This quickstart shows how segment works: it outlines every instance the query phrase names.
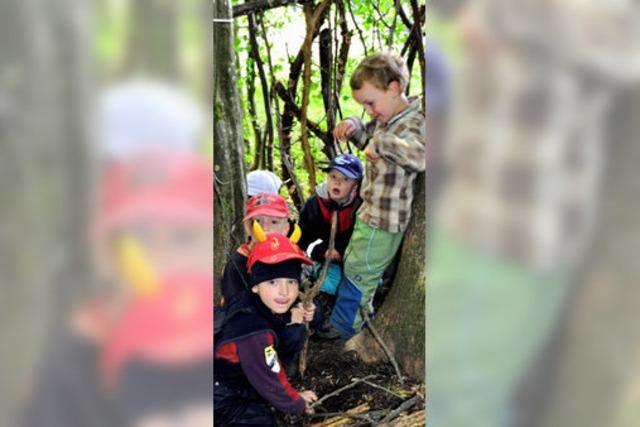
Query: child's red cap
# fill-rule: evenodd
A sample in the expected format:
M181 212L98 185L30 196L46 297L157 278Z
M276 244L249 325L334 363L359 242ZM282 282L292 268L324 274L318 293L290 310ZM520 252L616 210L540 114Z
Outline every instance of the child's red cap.
M244 221L248 220L257 216L266 216L287 218L289 214L289 210L284 198L278 195L270 193L260 193L248 199L246 207L246 214L244 218Z
M100 229L104 230L137 219L167 218L195 222L209 223L213 215L213 175L211 166L204 160L192 153L167 151L148 151L110 165L104 174L100 195L99 215Z
M297 245L293 243L284 235L277 233L269 233L264 241L256 242L249 256L247 266L250 273L255 262L260 262L264 264L276 264L292 260L298 260L303 263L311 265L312 262Z

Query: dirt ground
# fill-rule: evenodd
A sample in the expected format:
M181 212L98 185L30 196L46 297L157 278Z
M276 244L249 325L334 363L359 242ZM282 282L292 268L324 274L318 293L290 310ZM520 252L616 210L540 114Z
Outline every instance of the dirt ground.
M391 363L367 365L359 361L355 353L342 351L343 343L336 340L332 341L324 340L312 336L310 340L307 368L304 378L297 377L290 381L295 389L314 390L320 398L351 383L353 379L360 379L372 375L376 376L367 380L388 390L384 390L365 383L360 383L324 401L315 407L316 415L299 417L285 416L279 420L283 426L309 426L331 417L320 415L324 413L332 414L341 413L365 403L369 405L367 416L372 420L380 420L388 413L418 393L424 397L424 383L405 378L404 384L400 384ZM355 426L374 425L374 422L361 419L354 419L346 425ZM408 412L414 412L424 408L424 402L421 398Z

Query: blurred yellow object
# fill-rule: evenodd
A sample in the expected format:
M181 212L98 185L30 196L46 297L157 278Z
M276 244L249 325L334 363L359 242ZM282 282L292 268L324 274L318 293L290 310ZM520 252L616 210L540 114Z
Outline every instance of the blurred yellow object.
M260 224L256 221L254 220L252 226L254 235L256 238L258 242L262 242L266 240L266 235L263 229Z
M159 287L159 282L157 273L151 261L139 243L133 237L125 235L118 240L117 247L117 256L120 269L125 281L137 296L149 296L155 294Z

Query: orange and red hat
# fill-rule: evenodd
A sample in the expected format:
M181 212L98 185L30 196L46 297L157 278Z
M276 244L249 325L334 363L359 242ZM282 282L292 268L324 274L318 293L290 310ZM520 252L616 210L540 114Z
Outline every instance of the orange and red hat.
M254 265L258 262L264 264L273 265L294 260L311 266L312 262L297 245L284 235L277 233L267 233L265 240L259 240L254 246L248 258L247 266L250 274Z
M274 217L287 218L289 214L289 210L285 200L280 195L269 193L260 193L248 199L246 207L246 214L243 220L246 221L257 216L270 216Z
M167 218L193 222L210 222L213 215L212 167L203 159L192 153L182 151L160 150L151 150L139 153L129 158L120 160L109 165L104 174L100 188L98 212L98 228L103 231L135 219Z

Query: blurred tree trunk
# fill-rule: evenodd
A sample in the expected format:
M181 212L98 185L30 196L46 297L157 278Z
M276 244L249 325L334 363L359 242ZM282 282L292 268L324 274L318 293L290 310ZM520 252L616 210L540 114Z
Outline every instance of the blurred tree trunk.
M424 380L425 342L425 286L426 282L425 249L426 244L425 215L425 174L420 174L416 180L415 195L412 207L412 216L404 238L398 270L390 290L373 321L373 325L393 354L404 373L419 380ZM384 353L369 331L365 329L349 341L346 348L355 350L363 361L370 363L386 360Z
M228 0L214 0L214 31L213 35L214 67L213 72L214 90L214 170L215 174L214 199L215 212L214 217L214 283L218 283L223 268L229 255L244 239L242 220L246 191L243 142L242 137L242 116L236 82L236 59L233 40L233 23L224 20L231 19L231 7ZM216 297L220 291L216 288Z
M181 2L172 0L137 0L130 3L130 14L128 26L127 46L123 72L126 76L134 72L142 72L171 80L178 80L180 76L180 65L178 35Z
M3 425L16 425L12 409L28 384L26 378L31 372L45 344L67 314L74 301L90 287L89 276L90 265L86 235L89 199L87 189L91 182L87 121L90 96L89 68L91 41L87 26L89 10L86 2L71 0L53 3L41 0L25 0L18 2L3 2L0 6L0 107L0 242L0 281L2 288L0 302L0 354L2 377L0 411L3 415Z
M603 194L602 229L597 240L576 294L572 299L563 332L562 352L548 403L548 415L541 425L629 427L640 425L640 330L638 326L638 313L640 265L636 257L640 239L640 218L638 214L638 191L640 155L640 145L637 140L640 133L640 125L637 118L640 113L640 92L636 90L627 94L612 113L614 120L611 135L607 138L609 166Z

